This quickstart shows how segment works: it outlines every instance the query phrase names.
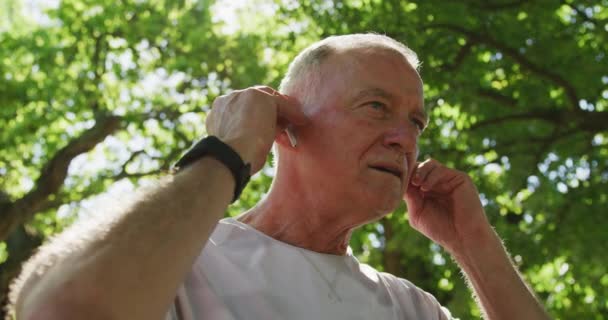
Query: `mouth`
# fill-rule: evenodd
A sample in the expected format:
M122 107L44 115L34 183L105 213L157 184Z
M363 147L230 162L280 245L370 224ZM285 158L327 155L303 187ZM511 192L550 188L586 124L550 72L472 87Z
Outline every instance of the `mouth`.
M382 166L368 166L371 168L375 170L381 171L392 175L400 179L400 181L402 177L402 173L398 169Z

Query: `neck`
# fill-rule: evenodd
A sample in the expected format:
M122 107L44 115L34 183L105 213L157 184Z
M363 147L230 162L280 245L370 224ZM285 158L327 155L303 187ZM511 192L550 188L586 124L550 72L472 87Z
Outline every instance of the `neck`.
M353 229L360 225L346 219L345 211L349 213L349 209L337 206L345 202L319 198L319 192L307 191L296 176L290 175L289 182L281 177L277 175L266 198L238 218L242 222L248 224L269 236L285 243L317 252L345 256Z

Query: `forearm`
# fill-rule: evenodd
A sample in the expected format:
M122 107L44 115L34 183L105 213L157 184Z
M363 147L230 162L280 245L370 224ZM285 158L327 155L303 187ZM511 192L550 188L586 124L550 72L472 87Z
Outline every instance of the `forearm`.
M173 299L177 288L193 264L217 222L223 215L233 195L234 180L230 172L223 164L211 158L203 158L185 169L126 210L112 225L107 225L107 234L96 238L68 256L62 257L34 285L28 286L28 292L22 293L17 306L18 318L28 319L37 312L71 306L84 306L89 312L83 315L71 314L75 318L96 318L90 311L96 308L112 319L161 319Z
M515 319L549 319L543 308L523 280L512 263L498 236L492 228L488 227L481 237L464 246L458 253L453 253L454 258L463 270L478 299L480 306L489 320Z

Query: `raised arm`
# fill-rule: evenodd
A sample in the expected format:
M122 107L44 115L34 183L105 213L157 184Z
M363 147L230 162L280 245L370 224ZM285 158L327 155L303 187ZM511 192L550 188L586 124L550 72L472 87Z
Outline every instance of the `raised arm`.
M214 158L202 157L173 176L160 181L154 189L144 194L131 205L113 214L115 218L97 222L91 233L74 237L78 230L70 230L41 251L24 270L22 285L15 289L17 319L162 319L174 298L176 291L199 254L217 222L223 215L234 194L234 178L227 167ZM237 151L246 163L252 163L252 174L261 169L275 137L287 123L302 124L306 119L294 102L266 87L256 87L235 92L217 99L207 119L208 134L214 135Z
M545 320L550 318L516 270L498 236L487 220L476 189L467 174L446 167L434 160L427 160L417 166L405 197L407 203L410 225L446 249L454 258L463 270L487 319L493 320L512 319Z

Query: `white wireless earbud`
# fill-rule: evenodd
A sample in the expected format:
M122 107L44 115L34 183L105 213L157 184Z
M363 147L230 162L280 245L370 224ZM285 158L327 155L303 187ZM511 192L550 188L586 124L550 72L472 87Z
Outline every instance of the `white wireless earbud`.
M285 130L287 134L291 144L291 146L295 148L297 144L297 140L292 128L289 124Z

